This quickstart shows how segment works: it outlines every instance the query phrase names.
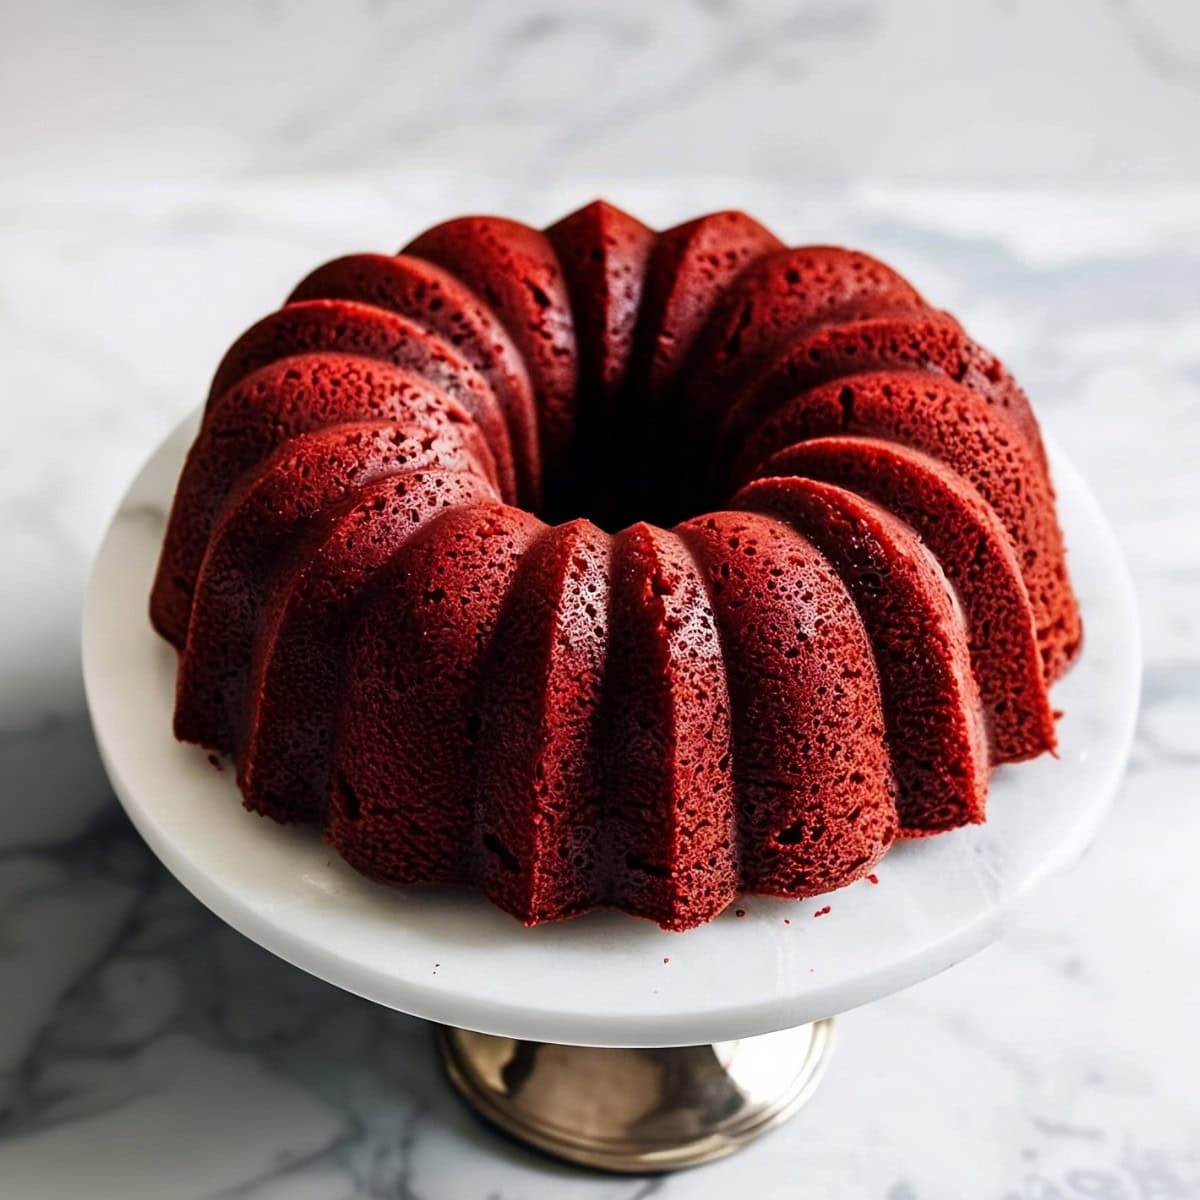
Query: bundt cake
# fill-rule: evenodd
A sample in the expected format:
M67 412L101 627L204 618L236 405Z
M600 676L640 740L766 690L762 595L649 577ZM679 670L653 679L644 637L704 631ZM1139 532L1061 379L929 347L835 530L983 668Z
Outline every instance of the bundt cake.
M321 266L225 354L180 479L151 599L153 625L179 652L175 734L233 758L246 808L282 821L312 822L355 869L392 884L470 885L529 925L609 905L679 930L710 920L741 893L806 898L866 876L893 842L983 821L990 768L1055 749L1048 687L1075 657L1082 639L1039 430L1024 394L1001 364L892 269L862 253L826 246L789 248L743 212L718 212L659 233L611 205L596 201L541 232L509 219L465 216L424 232L397 255L355 254Z

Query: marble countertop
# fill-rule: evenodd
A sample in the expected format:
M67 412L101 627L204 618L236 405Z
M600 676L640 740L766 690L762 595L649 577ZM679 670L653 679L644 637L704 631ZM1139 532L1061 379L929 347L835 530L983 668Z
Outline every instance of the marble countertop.
M0 193L0 342L7 428L0 445L0 1196L8 1197L485 1200L815 1195L832 1200L1184 1200L1200 1192L1200 754L1200 192L1004 192L868 187L803 194L763 182L591 180L534 187L425 174L251 183L10 188ZM791 241L846 240L890 258L1010 363L1105 505L1133 566L1145 630L1147 681L1133 764L1108 822L1085 860L1041 891L994 947L936 979L842 1018L839 1053L817 1099L798 1119L733 1160L664 1180L606 1179L547 1164L477 1125L447 1091L422 1024L347 996L275 960L214 920L158 867L113 802L91 740L78 673L78 608L90 555L128 477L179 416L200 399L220 350L317 260L351 248L393 249L429 220L458 210L499 208L539 222L600 191L656 222L732 202L754 210Z
M723 169L735 178L830 184L865 177L1060 184L1198 181L1195 131L1200 125L1200 25L1194 0L975 0L603 0L340 0L207 0L157 5L118 0L5 0L0 25L0 157L7 179L63 180L177 176L247 180L287 174L375 169L471 169L555 181L587 172L637 179L664 166L688 175Z

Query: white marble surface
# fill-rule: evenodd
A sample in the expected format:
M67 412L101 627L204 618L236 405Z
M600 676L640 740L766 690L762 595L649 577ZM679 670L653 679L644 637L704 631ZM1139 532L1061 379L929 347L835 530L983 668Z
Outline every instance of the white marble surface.
M1062 527L1087 636L1086 652L1051 694L1060 711L1057 753L993 773L986 824L894 846L869 880L802 902L750 896L685 938L611 911L527 930L476 893L383 888L350 869L310 828L279 826L244 813L232 770L215 771L203 748L181 745L170 735L178 657L144 621L129 622L152 587L172 495L200 416L196 411L155 452L125 495L98 552L84 604L81 657L88 708L102 759L123 808L155 854L193 895L246 937L320 978L400 1012L505 1037L610 1047L691 1045L750 1037L837 1015L921 982L970 956L1003 932L1014 908L1085 851L1103 821L1129 761L1140 692L1140 637L1132 584L1113 534L1081 477L1054 441L1048 447Z
M157 4L125 0L4 0L0 13L0 159L7 178L38 181L169 176L263 179L286 173L462 168L532 176L545 183L584 173L637 178L664 166L688 175L721 169L738 178L831 183L865 177L914 180L1083 182L1200 180L1200 13L1194 0L596 0L180 0Z
M542 188L431 175L353 183L122 186L0 193L0 340L6 429L0 445L0 1197L15 1197L473 1200L814 1195L836 1200L1172 1200L1200 1197L1200 748L1200 193L1005 193L861 188L804 196L761 182L583 183ZM756 211L792 240L846 239L892 258L1009 361L1106 506L1135 573L1145 632L1148 675L1132 770L1097 843L1082 863L1041 890L1000 944L938 978L842 1018L840 1048L818 1101L797 1120L734 1160L665 1181L602 1180L545 1164L477 1126L448 1095L421 1024L348 997L273 959L212 919L157 866L115 806L91 744L78 675L78 607L88 559L123 487L149 449L201 395L220 349L318 259L348 247L393 248L432 216L472 207L504 208L538 221L601 189L656 221L732 200Z

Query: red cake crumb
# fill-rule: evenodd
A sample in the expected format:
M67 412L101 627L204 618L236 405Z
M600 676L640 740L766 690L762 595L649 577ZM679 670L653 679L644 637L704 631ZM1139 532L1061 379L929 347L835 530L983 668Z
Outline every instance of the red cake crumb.
M611 907L680 931L707 923L742 897L815 898L873 874L894 840L981 820L991 768L1055 748L1047 686L1069 666L1082 641L1044 451L1027 399L1002 364L886 265L840 247L786 247L745 213L714 213L661 232L600 201L541 231L500 217L463 217L420 234L403 254L353 254L318 267L273 314L239 337L220 365L175 497L150 606L153 625L179 652L175 729L220 771L228 754L246 807L282 823L310 823L351 867L386 883L474 888L527 926Z
M458 278L488 303L524 360L537 402L539 447L548 477L561 476L566 470L576 422L575 399L578 381L578 357L573 316L564 275L551 243L543 233L515 221L497 217L461 217L427 230L407 245L403 253L432 263Z
M902 834L916 837L982 820L989 766L986 732L975 677L970 668L968 633L961 607L954 602L942 573L910 527L857 493L808 477L758 479L738 493L732 503L788 523L812 542L835 569L865 627L882 697L885 740L889 743ZM829 883L836 887L857 877L880 856L866 847L853 870ZM813 635L804 647L820 644ZM840 757L830 765L841 770Z
M412 322L441 346L471 365L458 387L483 377L507 428L506 442L519 478L522 504L535 507L540 501L540 453L537 436L537 408L526 367L496 315L463 283L431 263L403 255L357 254L334 260L313 271L292 293L283 313L306 307L307 301L321 301L336 311L338 301L343 309L373 311L380 325ZM390 361L410 363L415 351L410 339L393 335L374 345L370 339L359 353L376 353ZM343 319L332 323L336 344L343 345L353 334ZM444 371L427 376L471 409L458 390L446 387ZM332 334L326 328L322 338L328 342Z

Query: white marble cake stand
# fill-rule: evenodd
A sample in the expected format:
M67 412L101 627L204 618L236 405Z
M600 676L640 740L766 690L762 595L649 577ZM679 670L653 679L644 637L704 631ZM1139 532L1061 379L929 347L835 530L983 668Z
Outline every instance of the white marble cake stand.
M147 843L184 885L231 926L288 961L355 994L441 1024L447 1065L457 1086L489 1119L554 1154L616 1170L668 1169L720 1156L787 1116L808 1096L827 1057L831 1016L923 980L983 947L999 933L1007 910L1086 847L1114 792L1129 752L1140 680L1139 638L1129 578L1113 536L1084 482L1061 453L1051 455L1073 572L1088 632L1084 655L1053 695L1062 711L1059 754L995 773L987 825L895 847L869 881L802 903L749 898L706 927L680 936L624 915L606 912L530 931L471 893L390 889L357 876L308 829L284 828L242 810L231 768L217 770L204 752L175 742L171 732L176 653L153 633L146 617L147 598L174 484L196 423L193 417L170 436L139 473L106 534L89 587L83 619L83 668L95 730L114 788Z

